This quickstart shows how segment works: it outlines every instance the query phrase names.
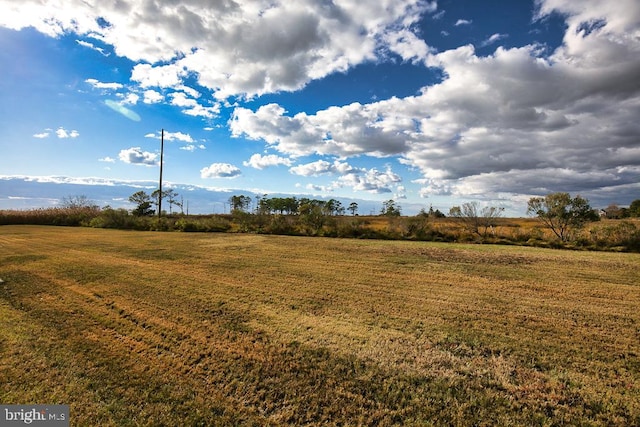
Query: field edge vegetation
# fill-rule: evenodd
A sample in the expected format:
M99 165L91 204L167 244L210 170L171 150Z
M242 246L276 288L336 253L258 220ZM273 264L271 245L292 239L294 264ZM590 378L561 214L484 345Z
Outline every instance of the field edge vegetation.
M535 218L504 218L497 216L487 220L481 216L445 216L441 213L423 212L415 216L385 215L368 216L331 214L315 210L306 213L248 212L236 210L229 214L189 215L178 213L164 215L160 217L147 215L139 216L125 209L101 208L93 206L36 209L30 210L0 210L0 225L41 225L74 226L146 231L212 232L247 233L346 238L495 244L603 251L640 252L640 218L612 219L592 218L592 221L570 230L561 239L543 222Z

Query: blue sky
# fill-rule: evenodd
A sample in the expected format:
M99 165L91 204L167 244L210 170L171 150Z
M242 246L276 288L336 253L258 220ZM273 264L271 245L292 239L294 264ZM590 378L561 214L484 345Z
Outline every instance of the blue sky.
M124 202L121 197L103 198L101 187L146 183L150 188L157 179L161 129L165 130L164 182L180 191L196 187L231 194L290 194L299 196L368 200L373 204L394 198L407 214L431 205L444 211L468 201L505 208L510 215L524 215L528 198L560 190L588 197L593 205L626 204L640 196L640 4L636 0L442 1L401 0L269 1L253 0L232 2L123 0L119 2L0 0L0 208L40 205L57 201L25 193L18 181L85 184L83 194L114 206Z

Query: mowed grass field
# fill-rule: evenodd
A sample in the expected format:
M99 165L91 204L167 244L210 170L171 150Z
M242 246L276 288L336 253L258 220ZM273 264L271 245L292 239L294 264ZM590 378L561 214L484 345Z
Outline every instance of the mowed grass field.
M623 426L640 425L640 254L577 252L524 247L314 238L237 234L155 233L83 228L4 226L0 228L0 338L0 402L6 404L47 403L71 404L71 425L131 426L142 425L583 425Z

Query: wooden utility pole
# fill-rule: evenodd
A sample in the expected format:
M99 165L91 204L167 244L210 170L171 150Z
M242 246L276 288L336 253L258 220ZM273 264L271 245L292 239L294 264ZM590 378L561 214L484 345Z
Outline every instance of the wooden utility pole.
M158 218L162 217L161 216L162 208L162 186L163 164L163 157L164 135L164 129L162 129L161 132L161 146L160 169L159 186L158 205Z

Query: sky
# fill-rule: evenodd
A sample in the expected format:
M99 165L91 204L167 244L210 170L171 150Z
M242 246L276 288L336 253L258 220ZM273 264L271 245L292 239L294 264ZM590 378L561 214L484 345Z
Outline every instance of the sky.
M151 189L159 176L161 134L164 138L163 181L167 187L237 194L286 194L300 197L350 199L380 203L393 198L407 215L429 206L442 210L468 202L501 207L510 215L525 216L528 198L561 191L588 198L593 206L626 205L640 197L640 3L636 0L371 0L11 0L0 1L0 208L12 208L17 200L31 199L16 182L83 184L98 188L147 183Z

